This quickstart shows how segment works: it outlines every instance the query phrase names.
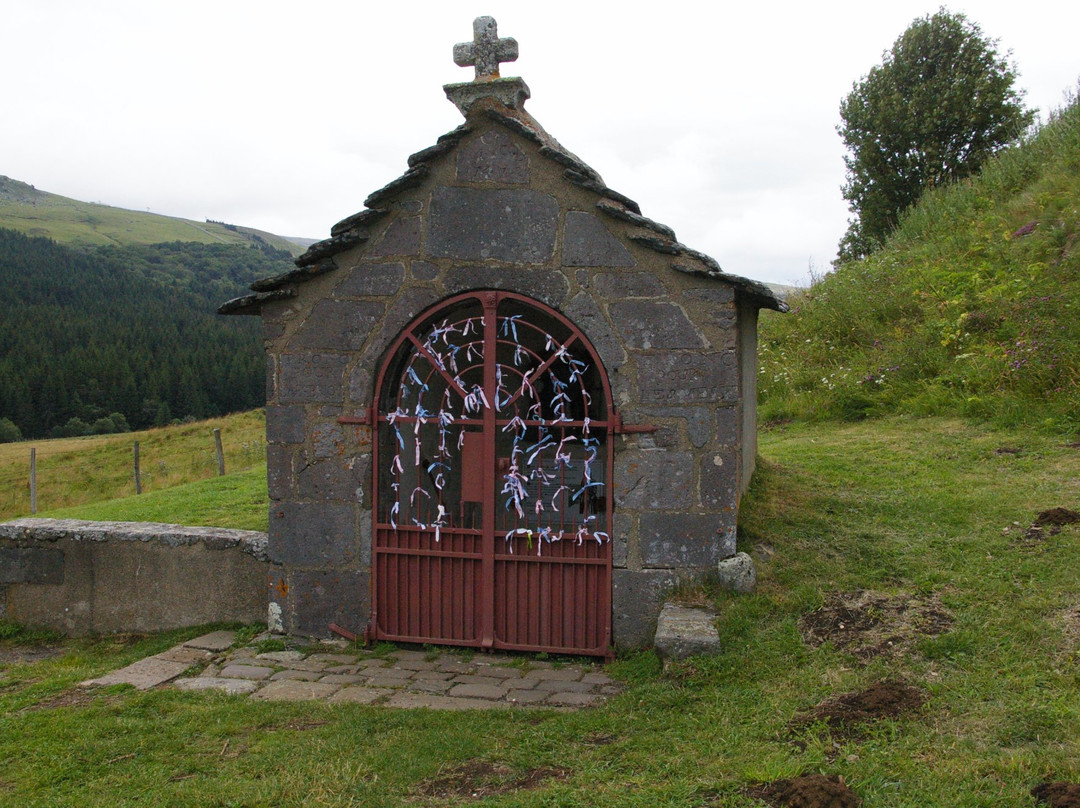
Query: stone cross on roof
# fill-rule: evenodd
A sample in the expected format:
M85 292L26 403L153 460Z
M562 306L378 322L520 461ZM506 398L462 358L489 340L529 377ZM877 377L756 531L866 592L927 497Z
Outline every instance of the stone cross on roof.
M453 59L456 64L463 67L475 66L475 81L487 81L499 77L499 63L504 62L512 62L518 58L518 42L512 38L499 38L497 32L497 23L493 17L485 16L474 19L474 37L472 42L458 43L453 47Z

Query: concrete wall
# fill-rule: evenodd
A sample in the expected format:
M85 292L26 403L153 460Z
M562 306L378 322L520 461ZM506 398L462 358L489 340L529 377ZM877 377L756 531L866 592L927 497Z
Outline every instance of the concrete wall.
M54 629L70 634L156 631L219 621L264 622L267 615L267 588L273 568L266 554L266 534L250 531L144 523L122 523L48 519L21 519L0 524L0 616L24 625Z

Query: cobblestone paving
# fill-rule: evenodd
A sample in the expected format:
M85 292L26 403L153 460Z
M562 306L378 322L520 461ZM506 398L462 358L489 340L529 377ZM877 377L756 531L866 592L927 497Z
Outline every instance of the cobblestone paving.
M331 703L360 703L402 708L423 707L448 710L529 707L568 709L596 706L618 693L621 687L604 672L602 665L585 662L564 664L522 656L400 649L383 654L352 650L344 642L260 653L258 640L247 646L234 647L235 635L230 632L213 632L82 685L130 683L141 689L158 686L170 686L186 690L216 690L260 700L321 700ZM195 665L203 667L198 676L189 675Z

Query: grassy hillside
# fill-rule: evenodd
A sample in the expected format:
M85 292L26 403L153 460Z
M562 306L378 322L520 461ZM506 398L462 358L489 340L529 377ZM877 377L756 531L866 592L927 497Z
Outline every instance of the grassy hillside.
M267 244L273 248L290 252L295 258L305 247L288 239L263 231L216 222L201 222L79 201L38 190L23 182L0 176L0 228L8 228L33 236L48 237L62 244L93 246L148 244L181 241L215 244Z
M39 513L131 496L134 508L146 508L142 501L149 493L216 476L217 470L213 429L220 428L227 469L229 473L260 467L265 463L264 412L260 409L221 418L124 434L0 444L0 520L30 515L29 484L30 447L36 448ZM194 524L194 514L207 512L196 500L204 497L180 491L181 504L174 509L174 517L165 521ZM145 494L134 498L133 443L139 441L142 486ZM152 518L139 510L126 516L114 511L104 514L82 515L78 518L120 519L128 522ZM243 511L242 505L219 495L216 503L205 508ZM246 510L240 518L243 523L225 526L249 526L251 518ZM265 473L259 483L265 497Z
M1080 102L1073 102L1022 144L994 159L977 178L930 192L904 217L898 230L883 250L863 260L843 265L791 299L790 315L762 317L760 397L763 419L857 418L892 413L959 415L1076 433L1080 425Z

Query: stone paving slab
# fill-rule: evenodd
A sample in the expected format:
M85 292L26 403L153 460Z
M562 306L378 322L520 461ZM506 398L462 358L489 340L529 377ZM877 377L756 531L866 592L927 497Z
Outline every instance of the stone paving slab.
M259 686L258 682L252 680L230 679L225 679L217 677L180 678L173 682L173 686L181 690L192 691L219 690L231 695L241 695L253 693Z
M386 701L386 706L411 709L420 708L447 710L490 709L511 707L510 703L471 698L453 697L431 694L424 694L401 691L397 691Z
M165 683L181 675L191 666L187 663L164 660L154 657L148 657L100 677L80 683L83 686L129 684L140 690L146 690Z
M185 642L184 645L190 648L200 649L215 652L222 652L230 648L236 641L236 633L232 631L226 631L222 630L209 633Z
M370 704L390 694L397 692L391 689L360 686L344 687L327 700L334 704L351 703Z
M274 669L270 667L241 664L230 664L221 670L219 675L223 678L232 678L258 680L267 679L274 673Z
M187 665L200 664L204 664L210 661L214 655L211 652L201 649L192 648L181 645L155 655L156 658L168 661L183 663Z
M261 700L278 701L298 701L322 699L328 698L340 690L340 686L321 682L305 682L294 680L282 679L280 680L272 681L264 687L254 692L250 698Z
M517 708L538 708L561 711L598 706L621 691L621 686L594 663L536 660L523 656L400 648L386 655L372 656L370 652L341 643L323 643L323 650L298 644L286 650L259 653L259 642L272 638L264 636L243 647L233 648L234 632L214 632L84 684L130 683L142 690L172 682L175 688L190 691L212 690L269 701L319 700L336 704L352 703L410 709L421 708L447 710Z

